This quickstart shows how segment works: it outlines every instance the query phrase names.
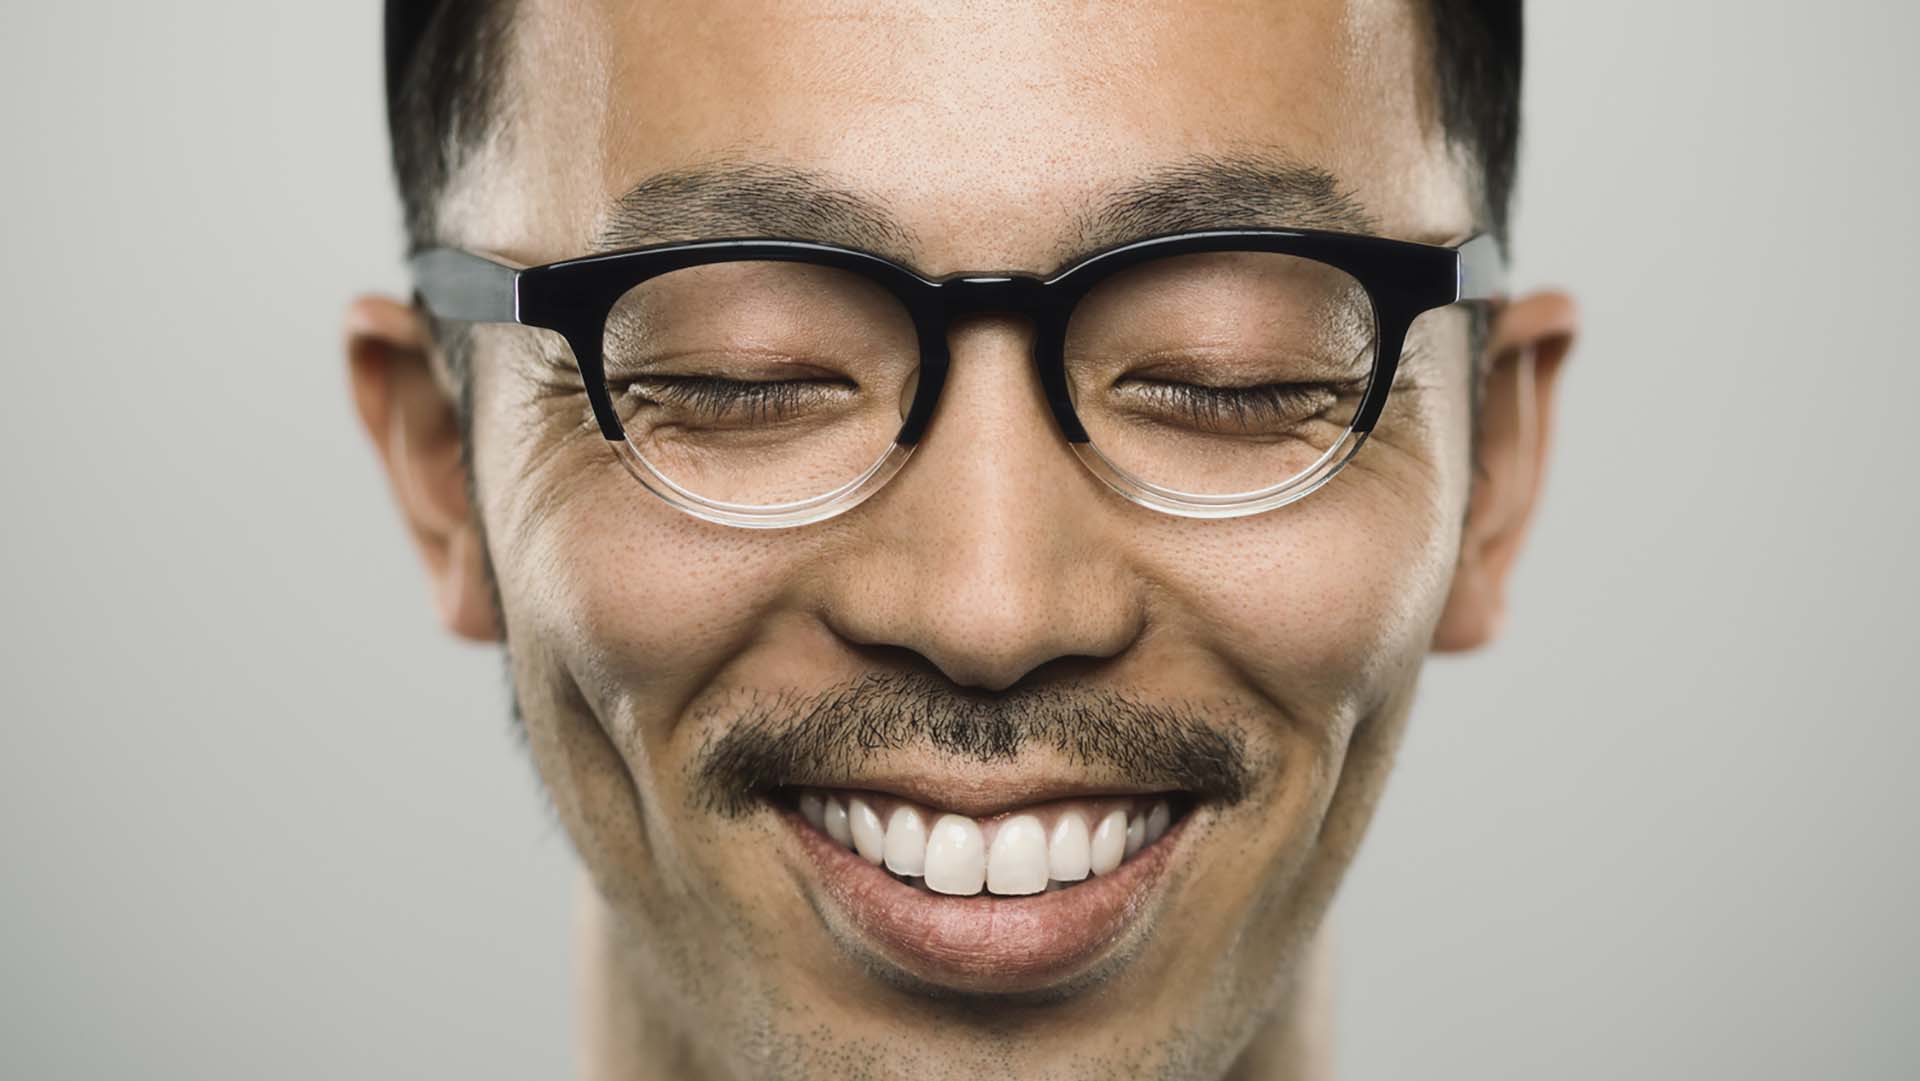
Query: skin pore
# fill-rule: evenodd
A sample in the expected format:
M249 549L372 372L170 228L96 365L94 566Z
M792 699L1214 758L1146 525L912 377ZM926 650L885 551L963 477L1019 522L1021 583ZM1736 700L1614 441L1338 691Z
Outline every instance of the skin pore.
M1570 301L1549 292L1512 300L1494 320L1474 483L1465 312L1448 308L1417 322L1383 419L1362 451L1326 488L1277 512L1217 522L1172 518L1126 503L1091 476L1058 436L1027 358L1031 329L1015 316L975 316L954 327L950 384L923 445L886 490L842 517L801 529L751 532L696 521L648 495L627 475L592 425L562 342L536 329L488 326L473 329L471 453L463 453L455 380L416 311L394 299L363 298L347 318L354 397L430 575L441 619L458 636L504 643L531 755L585 868L580 903L583 1069L592 1078L1291 1078L1328 1076L1324 915L1384 786L1428 651L1477 649L1499 631L1506 578L1535 505L1551 433L1553 390L1575 326ZM1084 251L1088 221L1144 180L1212 161L1321 171L1383 236L1452 244L1476 229L1472 164L1445 140L1432 94L1421 0L1088 4L526 0L515 24L502 127L443 202L442 240L531 265L633 243L758 230L741 198L633 226L629 193L660 177L721 165L799 173L885 211L889 234L861 239L923 272L1055 269ZM939 988L905 978L819 914L817 873L769 806L726 815L700 800L702 754L750 715L787 723L805 704L875 679L910 688L920 701L1034 733L1039 702L1097 703L1112 695L1192 718L1235 741L1247 784L1238 799L1199 806L1140 925L1064 994L1024 998L979 985ZM961 755L912 728L845 778L914 777L966 794L1041 777L1125 786L1152 780L1030 738L1011 757Z

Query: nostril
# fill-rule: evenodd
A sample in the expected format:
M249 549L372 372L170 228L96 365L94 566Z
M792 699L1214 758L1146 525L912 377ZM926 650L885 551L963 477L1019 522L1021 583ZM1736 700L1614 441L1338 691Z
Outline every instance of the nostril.
M1134 625L1130 621L1098 636L1099 628L1089 627L1084 638L1066 638L1071 628L1005 620L997 612L976 612L974 600L943 603L930 599L915 607L917 619L894 630L895 637L912 641L895 644L855 636L851 613L837 613L830 624L860 655L878 667L913 673L913 678L934 680L955 696L976 701L985 709L993 709L987 696L1003 695L1024 684L1038 687L1094 672L1134 641Z

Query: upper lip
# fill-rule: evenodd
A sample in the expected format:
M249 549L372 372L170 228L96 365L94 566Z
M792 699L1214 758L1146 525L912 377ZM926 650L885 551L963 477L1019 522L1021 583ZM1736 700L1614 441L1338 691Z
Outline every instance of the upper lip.
M947 811L976 818L986 818L1031 805L1060 799L1143 795L1178 791L1166 785L1140 784L1041 774L1009 774L1004 771L969 773L959 771L935 777L922 773L861 771L860 776L799 782L808 787L866 790L887 794L933 809Z

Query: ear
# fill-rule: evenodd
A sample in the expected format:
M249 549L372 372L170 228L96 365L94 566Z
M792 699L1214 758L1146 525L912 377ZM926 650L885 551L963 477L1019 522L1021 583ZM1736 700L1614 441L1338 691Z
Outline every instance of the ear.
M1506 303L1493 319L1488 342L1488 367L1477 458L1479 473L1472 496L1451 591L1432 641L1435 652L1472 651L1496 638L1506 618L1506 582L1529 528L1542 486L1554 422L1555 391L1559 374L1576 335L1578 315L1571 298L1560 292L1540 292Z
M389 477L393 493L427 569L442 623L454 634L475 641L499 641L501 636L479 530L472 519L454 389L437 380L430 336L421 312L389 298L369 296L354 300L347 313L345 338L351 388L357 411Z

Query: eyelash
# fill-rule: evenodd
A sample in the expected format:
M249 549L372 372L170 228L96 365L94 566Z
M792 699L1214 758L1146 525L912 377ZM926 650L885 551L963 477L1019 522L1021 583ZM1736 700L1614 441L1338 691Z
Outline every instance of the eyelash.
M1222 420L1242 424L1289 419L1307 420L1323 412L1344 394L1357 389L1358 383L1277 383L1243 387L1223 387L1168 381L1137 380L1147 395L1176 409L1183 418L1199 423L1219 424ZM1302 406L1312 407L1312 412L1302 413Z
M711 376L656 376L630 381L623 389L623 393L632 394L651 404L681 407L709 420L743 419L753 423L780 418L798 407L819 403L834 391L855 389L857 385L847 380L799 380L743 381Z
M837 391L857 389L849 380L797 380L747 381L708 376L653 376L627 383L622 391L653 405L681 407L712 421L739 420L758 423L779 419L802 407L819 404ZM1135 380L1145 394L1174 409L1183 419L1202 424L1247 424L1289 419L1307 420L1320 414L1346 393L1358 390L1359 383L1278 383L1241 387L1222 387L1170 381Z

